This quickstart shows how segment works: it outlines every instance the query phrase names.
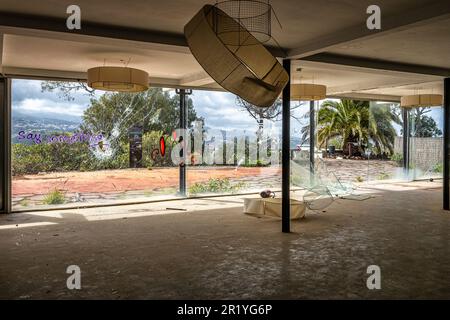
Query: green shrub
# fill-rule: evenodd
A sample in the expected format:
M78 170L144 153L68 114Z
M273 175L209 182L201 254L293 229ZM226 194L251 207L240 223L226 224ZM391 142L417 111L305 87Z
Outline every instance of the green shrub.
M254 162L249 162L241 164L240 166L243 167L269 167L272 165L268 163L264 163L263 161L259 160L258 160Z
M51 205L58 204L62 204L65 202L65 198L64 194L60 191L56 189L54 189L54 190L50 192L44 197L43 202L44 204Z
M333 146L337 149L342 149L343 143L343 139L340 137L334 137L328 141L328 146Z
M28 145L26 144L12 144L12 172L13 176L29 174L36 174L42 172L86 171L92 171L106 169L120 169L129 167L129 144L124 142L113 146L114 150L114 154L110 157L106 157L102 159L95 156L88 143L75 143L71 144L63 143L45 143Z
M209 180L205 183L195 183L189 187L189 194L210 193L233 193L245 187L245 182L240 182L232 184L228 178L214 178Z
M393 153L395 154L391 155L390 160L395 162L397 166L403 166L403 155L399 153Z
M441 163L436 163L433 167L432 171L435 173L442 173L443 171L443 164Z

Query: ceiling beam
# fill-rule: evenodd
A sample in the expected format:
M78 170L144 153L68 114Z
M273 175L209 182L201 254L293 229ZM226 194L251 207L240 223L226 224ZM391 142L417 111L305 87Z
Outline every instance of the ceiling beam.
M66 20L59 18L4 12L0 11L0 26L39 30L65 33L72 34L78 34L90 36L94 36L138 41L143 42L152 42L162 44L177 46L187 46L186 40L182 37L176 34L163 32L113 26L83 21L81 30L68 30L66 26Z
M311 71L309 72L326 71L332 70L335 71L340 71L360 73L375 75L398 77L403 77L401 78L407 79L428 81L442 81L442 76L431 75L425 74L418 74L398 71L383 69L374 69L351 65L334 64L327 60L329 62L322 62L312 61L315 59L311 59L311 61L305 60L308 58L303 58L299 60L294 60L294 66L296 70L300 72L304 69ZM295 80L295 73L294 75L294 82Z
M336 94L336 95L330 94L332 95L327 95L327 98L346 99L351 99L367 101L375 101L392 102L399 103L401 99L401 96L389 95L373 94L363 93L347 92L343 92L345 93Z
M326 53L318 54L302 58L299 60L304 61L316 62L329 64L349 66L367 69L382 70L406 73L436 76L441 77L446 77L450 76L450 69L446 69L428 66L405 64L387 61L364 58Z
M79 81L85 81L87 78L87 73L83 72L64 71L58 70L52 70L29 68L3 66L3 74L9 77L16 78L23 78L43 80L56 80Z
M0 11L0 31L4 33L24 35L30 35L57 38L61 40L88 41L88 42L97 41L97 39L107 39L128 41L143 44L161 45L173 50L190 53L187 42L183 34L170 33L159 31L115 26L85 21L83 21L81 30L68 30L66 26L66 20L58 18L33 15L29 15ZM280 48L269 46L265 47L276 57L282 58L286 57L286 51ZM88 39L93 37L94 39Z
M14 78L19 78L41 80L79 81L87 81L87 72L77 72L57 70L38 69L30 68L10 67L4 66L3 71L4 75ZM150 87L179 88L205 90L223 91L223 89L214 82L205 84L191 85L184 84L178 79L169 78L149 77L149 83Z
M420 87L428 83L435 83L431 82L422 81L418 79L414 81L407 79L398 79L400 78L388 79L385 78L381 79L376 78L369 80L364 81L360 81L357 83L353 83L348 85L336 86L328 86L326 91L332 94L337 95L342 93L353 92L363 92L373 90L378 90L396 88L409 86L416 87Z
M215 82L206 72L202 71L197 73L189 75L183 78L179 81L180 85L187 86L201 86L210 84Z
M450 6L448 0L440 0L431 4L392 16L388 17L381 16L381 30L369 30L366 25L366 20L359 25L344 29L334 33L317 38L312 41L303 43L296 48L289 50L287 56L292 59L296 59L312 55L323 52L329 51L337 47L350 44L354 42L365 40L405 30L414 27L428 24L437 21L450 18ZM366 12L361 12L362 16Z

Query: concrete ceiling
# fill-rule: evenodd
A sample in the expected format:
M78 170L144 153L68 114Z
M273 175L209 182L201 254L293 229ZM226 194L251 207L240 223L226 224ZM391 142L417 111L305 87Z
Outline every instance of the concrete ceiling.
M351 44L340 46L333 50L330 50L331 53L368 58L379 59L396 62L430 66L450 69L450 18L428 24L410 28L399 32L387 34L382 36L366 40L358 41ZM448 4L450 7L450 0Z
M367 17L366 10L369 5L373 4L373 0L341 0L337 1L329 0L272 0L271 3L282 24L282 29L273 21L272 27L274 37L284 49L295 49L303 43L328 35L332 32L348 28L356 25L365 24ZM93 22L108 25L171 33L182 35L184 26L199 9L207 3L213 4L217 1L199 0L165 1L153 0L134 0L130 1L116 0L77 0L76 4L80 6L84 22ZM42 0L38 2L10 0L2 0L0 4L0 11L60 18L67 17L66 8L70 5L75 3L71 0ZM382 8L383 15L392 16L425 6L433 1L427 0L377 0L376 4Z
M329 95L351 96L366 95L366 97L395 99L421 86L425 90L438 91L443 77L450 75L450 7L447 0L378 0L376 4L382 9L382 31L370 31L365 26L367 17L366 8L373 4L373 0L272 0L271 2L282 25L281 30L274 21L272 25L273 34L286 56L296 59L293 65L293 81L314 82L327 84ZM205 73L189 52L182 33L184 25L206 3L215 3L215 1L195 0L168 1L135 0L125 2L121 0L78 0L82 15L82 31L75 32L65 29L66 8L74 2L69 0L42 0L38 2L9 0L1 0L0 5L0 66L5 74L27 76L83 79L88 68L104 64L121 65L120 60L130 61L130 66L147 70L154 85L178 87L189 86L218 89L217 85ZM362 63L351 65L328 59L324 53L349 58L372 59L370 64ZM309 59L318 55L321 59ZM269 46L277 46L274 41Z
M79 74L80 79L84 79L86 70L101 65L128 66L145 70L149 73L151 79L157 82L159 78L168 80L168 84L177 85L190 85L197 74L203 75L201 67L191 54L154 49L129 47L71 41L15 35L5 35L3 42L5 48L3 55L4 72L20 74L33 69L46 70L49 76L62 77L58 75L58 71L63 71L68 74Z

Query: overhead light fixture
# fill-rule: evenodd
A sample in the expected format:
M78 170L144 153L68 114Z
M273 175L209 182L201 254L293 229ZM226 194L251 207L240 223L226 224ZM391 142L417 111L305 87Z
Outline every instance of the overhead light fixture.
M146 91L149 87L149 77L148 73L142 70L126 67L103 66L89 69L88 72L88 86L94 89L109 91L128 92L139 92Z
M311 101L322 100L326 98L326 85L311 84L303 83L301 84L291 84L291 100L298 101Z
M218 3L216 6L206 5L185 25L184 33L190 49L193 55L206 72L221 86L226 90L235 94L251 104L260 107L271 107L289 80L288 74L277 60L250 31L246 26L257 25L262 21L263 34L270 35L266 30L270 30L270 20L271 6L258 1L230 1L222 3ZM245 12L240 10L241 6L249 5ZM262 7L261 11L255 10Z
M416 94L418 95L413 95L405 96L401 97L401 107L405 108L424 107L442 106L443 102L443 96L438 94Z

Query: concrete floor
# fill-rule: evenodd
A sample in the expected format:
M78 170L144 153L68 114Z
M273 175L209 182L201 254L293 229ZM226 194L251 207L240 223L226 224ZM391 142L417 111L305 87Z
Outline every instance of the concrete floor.
M339 199L322 212L307 212L307 219L292 223L292 234L280 233L280 220L260 219L242 214L242 199L238 197L175 201L152 204L105 208L15 214L0 217L0 298L27 299L95 298L118 299L144 298L149 299L220 299L224 298L287 299L322 298L450 298L450 214L441 210L441 191L439 183L424 182L399 185L380 185L358 191L373 194L373 198L363 201ZM366 286L366 268L371 264L380 265L382 290L368 290ZM66 286L66 267L74 264L81 267L81 290L68 290ZM187 208L186 213L174 209Z

